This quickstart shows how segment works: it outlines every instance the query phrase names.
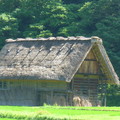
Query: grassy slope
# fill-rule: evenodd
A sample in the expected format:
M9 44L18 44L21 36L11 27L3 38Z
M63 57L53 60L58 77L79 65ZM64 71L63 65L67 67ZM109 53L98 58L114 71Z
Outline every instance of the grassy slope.
M78 120L120 120L120 107L87 107L63 107L53 106L35 107L29 107L7 106L0 106L0 118L12 118L14 120L20 119L33 120L38 120L36 119L45 120ZM4 119L7 120L12 120L10 119ZM106 110L108 111L105 111ZM110 110L112 111L109 111Z

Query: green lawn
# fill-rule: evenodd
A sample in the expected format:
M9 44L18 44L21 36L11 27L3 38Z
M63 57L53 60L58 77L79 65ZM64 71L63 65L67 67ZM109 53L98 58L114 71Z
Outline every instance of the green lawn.
M17 120L19 119L7 118L0 118L0 120Z
M66 107L52 106L34 107L29 107L11 106L0 106L0 120L120 120L120 107ZM2 119L5 118L7 119Z

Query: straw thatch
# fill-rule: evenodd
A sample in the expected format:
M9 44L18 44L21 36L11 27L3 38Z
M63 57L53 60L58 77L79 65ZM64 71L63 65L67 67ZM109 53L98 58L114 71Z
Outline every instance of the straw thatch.
M107 55L103 47L101 38L95 37L88 38L82 37L70 37L66 38L62 37L51 37L49 38L40 38L36 39L26 38L27 39L20 38L15 40L11 39L6 40L6 44L3 48L0 53L0 79L6 79L27 80L60 80L70 82L76 72L93 46L97 46L97 47L101 53L102 58L106 65L107 69L106 68L108 75L109 73L109 79L113 81L115 83L119 83L118 77L117 76Z

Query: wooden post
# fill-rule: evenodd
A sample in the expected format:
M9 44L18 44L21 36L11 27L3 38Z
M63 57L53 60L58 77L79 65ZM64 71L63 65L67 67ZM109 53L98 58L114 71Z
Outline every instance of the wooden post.
M107 103L106 94L107 89L106 91L107 84L105 82L105 86L104 90L105 88L104 93L104 105L105 107Z
M68 95L69 95L67 91L66 96L66 106L69 106L69 99Z
M106 94L105 92L104 103L105 108L106 106L106 101L107 103L106 98Z
M51 99L50 104L53 105L53 91L51 91Z

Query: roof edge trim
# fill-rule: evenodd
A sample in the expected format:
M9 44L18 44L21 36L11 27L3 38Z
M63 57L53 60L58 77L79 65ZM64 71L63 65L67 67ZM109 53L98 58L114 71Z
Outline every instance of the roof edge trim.
M41 38L43 37L39 38L21 38L13 39L9 38L11 39L6 39L6 43L7 41L8 43L11 42L15 42L28 41L40 41L53 40L91 40L92 43L102 43L102 39L98 38L100 37L94 36L90 37L78 36L74 37L72 36L68 37L64 37L58 36L59 37L55 37Z
M112 82L119 85L120 83L119 78L116 73L112 64L109 58L105 49L103 45L98 45L98 47L101 52L101 54L108 68L109 72L110 73Z

